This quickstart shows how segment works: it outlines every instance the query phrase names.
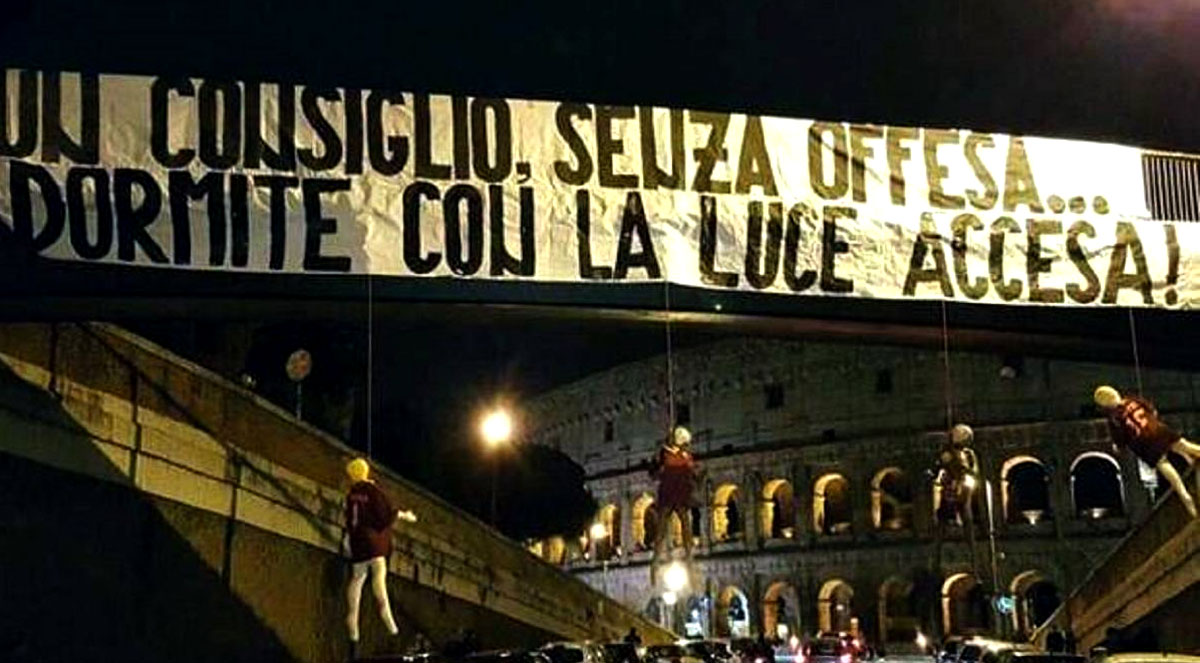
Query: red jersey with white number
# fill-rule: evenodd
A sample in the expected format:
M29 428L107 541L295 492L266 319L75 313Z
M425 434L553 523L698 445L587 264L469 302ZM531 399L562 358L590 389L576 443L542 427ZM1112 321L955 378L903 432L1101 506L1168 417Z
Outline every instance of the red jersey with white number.
M362 481L354 484L346 497L345 524L348 535L351 559L355 562L365 561L377 557L389 557L392 550L392 526L397 514L383 491L369 481Z
M1109 412L1108 419L1110 434L1117 447L1127 447L1140 459L1150 465L1156 465L1170 449L1173 444L1180 439L1180 435L1160 420L1154 406L1148 401L1137 396L1128 396Z

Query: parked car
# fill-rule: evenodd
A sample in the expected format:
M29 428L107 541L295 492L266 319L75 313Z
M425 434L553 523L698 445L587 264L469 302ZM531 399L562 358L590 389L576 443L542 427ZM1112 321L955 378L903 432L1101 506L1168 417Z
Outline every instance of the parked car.
M682 646L678 644L660 644L647 647L645 658L646 663L704 663L702 659L690 653Z
M804 663L851 663L856 659L852 647L842 638L836 635L830 635L826 634L818 637L811 641L803 650Z
M582 642L554 642L542 646L538 651L550 659L550 663L606 663L604 652L600 646L592 643Z
M1150 652L1146 653L1134 652L1109 653L1103 650L1094 650L1088 663L1200 663L1200 656L1165 652Z
M702 640L689 642L684 645L685 650L689 653L707 663L728 663L733 660L733 654L729 647L725 642L716 640Z
M1086 657L1079 655L1054 652L1038 651L1028 644L1012 648L1002 648L985 652L980 663L1086 663Z
M497 650L470 654L462 659L463 663L553 663L546 655L536 650Z
M954 663L963 644L965 638L954 636L946 639L943 643L936 657L938 663Z
M606 663L642 663L642 650L635 644L624 642L608 643L601 645L601 647Z

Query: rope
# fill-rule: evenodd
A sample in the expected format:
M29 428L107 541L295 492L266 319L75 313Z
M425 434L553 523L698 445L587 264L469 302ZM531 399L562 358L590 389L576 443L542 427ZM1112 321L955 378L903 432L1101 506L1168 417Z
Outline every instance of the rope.
M667 367L667 434L669 440L673 433L675 422L675 397L673 377L673 358L670 289L670 282L664 270L664 304L665 316L665 332Z
M373 284L372 275L369 270L366 275L367 281L367 302L368 306L367 315L368 328L367 333L367 366L366 385L367 415L366 450L368 458L372 457L373 443Z
M946 427L948 431L954 426L953 416L952 389L953 391L949 353L948 318L946 303L944 299L941 302L941 317L942 327L943 349L944 378L945 384L944 390L947 422Z
M1130 328L1132 349L1135 366L1135 375L1137 386L1139 396L1143 395L1143 386L1139 353L1136 327L1133 308L1128 308L1128 315Z

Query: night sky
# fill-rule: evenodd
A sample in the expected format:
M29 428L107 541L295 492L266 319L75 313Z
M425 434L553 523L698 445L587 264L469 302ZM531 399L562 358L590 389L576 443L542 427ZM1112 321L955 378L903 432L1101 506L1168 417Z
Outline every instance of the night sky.
M911 0L885 3L743 2L702 3L691 0L648 2L327 3L269 0L70 2L63 0L7 0L0 11L0 63L13 67L269 80L445 93L670 106L905 125L964 127L982 130L1106 140L1185 151L1200 151L1200 5L1189 0L979 1ZM471 417L497 394L519 399L612 365L663 352L664 332L659 323L509 316L502 322L457 314L415 315L381 315L374 330L375 452L402 472L428 462L436 450L467 442ZM286 405L281 356L302 345L314 351L314 397L363 389L365 378L365 314L258 320L241 310L237 320L262 325L241 363L265 391ZM139 322L150 335L186 354L203 354L194 337L181 340L175 327L143 317ZM687 346L738 330L680 332L677 343ZM358 446L365 443L364 413L356 410L350 436Z

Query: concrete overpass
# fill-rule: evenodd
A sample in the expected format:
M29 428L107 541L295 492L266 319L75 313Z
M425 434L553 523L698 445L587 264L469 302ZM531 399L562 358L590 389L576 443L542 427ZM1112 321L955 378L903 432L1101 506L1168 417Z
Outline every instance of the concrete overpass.
M326 661L347 659L343 620L346 565L339 554L344 465L353 450L240 387L118 328L106 325L61 323L0 325L0 646L27 651L34 660L121 661ZM389 641L368 597L364 596L362 654L394 653L405 648L419 633L440 644L464 628L475 629L485 646L531 645L550 638L616 638L635 625L651 643L671 635L414 484L382 468L376 478L397 503L420 513L420 523L398 527L389 583L402 635Z
M1195 609L1200 603L1200 519L1191 519L1174 493L1165 494L1146 518L1112 549L1065 601L1055 614L1034 634L1034 640L1043 644L1052 628L1060 627L1074 634L1079 651L1085 652L1103 641L1109 628L1117 628L1123 640L1140 651L1148 646L1165 651L1200 652L1200 630L1197 626ZM1200 488L1200 475L1194 470L1185 475L1185 482L1194 496Z

